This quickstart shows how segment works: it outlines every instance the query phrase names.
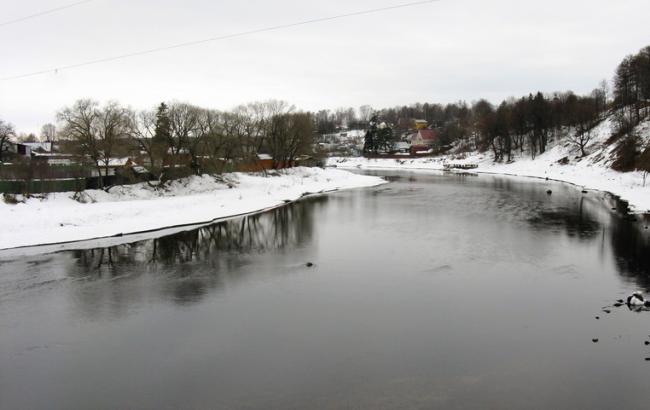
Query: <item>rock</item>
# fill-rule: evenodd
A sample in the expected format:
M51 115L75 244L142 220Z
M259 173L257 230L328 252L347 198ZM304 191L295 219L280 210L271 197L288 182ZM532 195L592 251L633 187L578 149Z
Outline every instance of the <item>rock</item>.
M645 358L645 361L650 361L650 357L646 357L648 358Z
M601 318L598 316L596 316L595 319L598 320Z
M307 262L306 265L306 267L312 267L315 265L311 262Z
M593 344L594 343L598 343L599 339L597 338L593 338L595 339L592 339Z
M548 190L545 192L549 195L553 194L552 193L552 190Z
M585 190L584 191L583 189L582 194L586 194L589 192Z
M612 306L616 307L620 307L623 306L623 303L616 303Z
M624 300L623 299L619 299L618 298L617 303L622 303L620 304L624 303Z
M611 310L605 309L602 311L608 314L612 313L611 312Z
M650 345L650 341L646 341L643 343L647 346Z

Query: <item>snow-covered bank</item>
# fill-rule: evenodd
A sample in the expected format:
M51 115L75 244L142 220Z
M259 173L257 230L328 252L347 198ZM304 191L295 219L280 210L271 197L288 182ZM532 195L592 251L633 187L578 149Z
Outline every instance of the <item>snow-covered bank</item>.
M297 200L307 194L327 192L344 189L375 186L386 182L380 178L354 174L343 170L312 168L296 168L280 172L276 175L266 176L238 173L225 175L221 181L209 176L193 177L173 182L165 190L157 190L145 184L116 187L107 192L96 190L85 191L83 197L89 203L82 203L73 199L74 193L49 194L45 199L30 198L23 203L12 205L0 201L0 218L2 225L0 232L0 249L83 240L147 231L173 226L205 223L217 219L264 210Z
M445 164L471 164L479 166L469 172L488 173L552 179L570 183L586 189L605 191L619 196L629 202L632 211L641 213L650 211L650 176L645 186L642 172L621 173L611 169L613 146L605 143L612 133L612 123L606 119L593 131L594 136L587 148L588 156L578 159L575 146L567 143L555 145L542 154L533 159L528 154L516 155L513 163L494 163L492 154L475 152L459 155L450 155L428 158L408 159L329 158L327 165L340 168L377 169L389 170L393 169L406 170L444 170ZM650 139L650 121L639 126L639 133L644 142Z

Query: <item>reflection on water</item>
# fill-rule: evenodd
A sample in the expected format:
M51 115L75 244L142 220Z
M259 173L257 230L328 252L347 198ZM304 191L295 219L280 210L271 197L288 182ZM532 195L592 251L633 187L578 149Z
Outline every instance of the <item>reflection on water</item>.
M156 239L104 248L76 251L72 252L78 260L81 274L92 272L102 273L102 268L108 268L111 274L120 274L116 271L123 265L160 263L164 265L184 264L191 262L204 262L218 268L225 253L242 253L263 252L295 246L311 240L313 230L312 207L327 202L327 197L319 197L293 204L267 212L224 222Z
M0 408L86 408L90 407L177 408L556 408L618 407L641 408L650 400L643 342L650 324L650 312L634 313L620 309L607 316L599 309L634 288L650 288L650 241L645 221L632 222L611 211L617 204L597 193L582 194L573 187L548 182L465 174L378 173L389 178L392 184L309 199L279 209L158 238L108 247L6 259L0 265Z
M208 292L221 288L226 281L232 282L241 279L246 265L250 263L251 255L290 250L308 245L312 239L314 226L313 210L327 203L327 196L322 196L296 203L261 214L257 214L159 238L104 248L70 251L75 262L68 271L69 278L91 280L107 279L112 280L150 273L165 275L170 282L161 291L179 304L196 303ZM76 298L91 305L96 304L95 294L89 300ZM120 292L110 292L110 296L120 296ZM82 312L93 311L83 307Z

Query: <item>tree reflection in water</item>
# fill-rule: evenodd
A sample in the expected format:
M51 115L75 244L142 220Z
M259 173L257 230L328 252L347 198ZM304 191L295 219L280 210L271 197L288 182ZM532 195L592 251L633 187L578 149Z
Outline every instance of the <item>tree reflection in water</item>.
M209 291L223 286L224 281L237 281L246 270L238 269L251 263L251 259L258 254L295 249L311 242L314 229L314 212L317 206L326 202L328 197L322 196L281 207L268 212L235 219L155 239L98 249L73 251L75 263L69 274L72 278L88 280L108 279L114 281L149 273L164 276L162 293L170 296L179 303L196 302ZM88 300L91 306L95 301Z

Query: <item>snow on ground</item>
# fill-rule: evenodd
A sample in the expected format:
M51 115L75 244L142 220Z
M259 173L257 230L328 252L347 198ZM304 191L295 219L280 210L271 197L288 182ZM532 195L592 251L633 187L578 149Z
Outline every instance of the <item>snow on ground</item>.
M608 118L593 130L593 137L586 150L588 154L585 158L578 158L579 153L576 148L567 143L555 145L533 160L528 154L517 155L512 163L494 163L491 152L480 153L476 152L460 155L448 155L436 157L409 159L330 158L327 165L342 168L377 169L430 170L444 170L445 164L473 164L479 167L469 172L500 174L553 179L570 183L589 189L610 192L628 201L634 212L650 212L650 175L644 188L643 172L620 173L611 169L611 156L614 146L605 143L612 134L612 122ZM644 142L650 140L650 121L646 121L637 128L637 132ZM569 163L562 166L558 161L568 157Z
M165 189L156 190L145 183L112 188L109 192L98 190L86 190L83 197L89 203L81 203L73 198L74 192L50 194L44 199L31 198L22 203L13 205L0 201L0 218L2 225L0 232L0 249L90 239L159 229L172 226L204 223L217 219L259 211L297 200L306 194L328 192L342 189L375 186L386 182L380 178L353 174L342 170L313 168L294 168L269 176L239 173L228 174L219 180L210 176L192 177L173 182Z

